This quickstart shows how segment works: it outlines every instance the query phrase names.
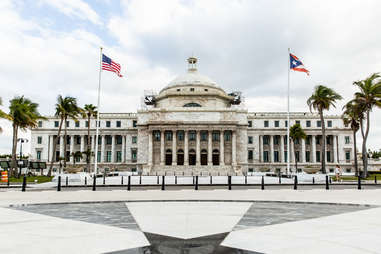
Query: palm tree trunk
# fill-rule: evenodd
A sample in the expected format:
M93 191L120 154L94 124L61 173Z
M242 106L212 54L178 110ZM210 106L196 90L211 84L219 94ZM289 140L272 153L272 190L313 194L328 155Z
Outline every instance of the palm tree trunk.
M326 164L325 160L326 148L326 140L325 129L325 125L323 113L322 109L319 109L320 118L321 122L322 132L322 154L321 158L322 172L324 175L326 172Z
M357 153L356 135L356 131L354 128L353 132L353 136L354 148L354 155L355 171L355 175L358 176L359 174L358 168Z
M67 156L66 150L67 148L67 117L65 117L64 122L64 169L66 168Z
M10 176L14 176L16 175L17 167L17 157L16 159L17 146L18 128L19 127L15 124L13 124L13 130L12 147L12 156L11 165Z
M368 175L367 169L368 161L367 150L366 146L367 138L369 133L370 123L370 112L368 109L367 114L367 123L365 132L363 136L362 150L363 164L363 176L365 179Z
M53 165L54 162L56 158L55 159L56 152L57 142L60 137L61 130L62 130L63 119L61 116L61 119L57 135L54 140L53 143L52 157L49 168L48 175L49 176L51 176Z
M295 167L295 173L297 173L297 162L296 151L295 142L293 139L293 147L294 153Z
M90 120L91 116L92 115L88 114L88 129L87 146L87 154L86 158L87 162L87 172L90 172L90 168L91 152L91 147L90 143L91 145L90 138ZM94 143L94 140L93 141Z

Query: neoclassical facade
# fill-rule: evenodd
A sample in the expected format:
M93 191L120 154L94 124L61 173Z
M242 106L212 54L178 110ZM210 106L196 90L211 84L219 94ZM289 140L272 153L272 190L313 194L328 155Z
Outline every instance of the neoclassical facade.
M154 173L173 172L196 173L240 173L249 171L285 171L287 166L287 114L283 112L248 112L243 103L239 92L227 93L208 77L199 74L196 67L197 58L188 58L189 70L172 81L156 95L146 95L145 100L146 106L134 113L101 113L98 149L99 168L109 170L128 170ZM53 140L57 134L59 119L47 116L47 120L39 121L39 126L32 131L32 143L31 154L33 160L49 161L54 153L55 169L59 166L59 158L64 156L65 151L69 156L78 151L83 152L89 147L95 152L95 120L90 121L91 135L87 136L87 119L80 119L77 123L69 119L67 147L64 147L63 135L59 139L56 151L53 151ZM298 160L298 168L302 169L308 165L319 165L321 158L321 124L319 115L305 112L292 112L290 118L290 126L299 122L308 136L306 140L295 141L295 152L292 144L290 156L291 168L294 172L294 161ZM327 153L326 157L328 168L333 169L336 164L340 164L346 172L353 171L353 142L350 128L344 125L340 116L326 116ZM85 166L85 159L70 157L70 162Z

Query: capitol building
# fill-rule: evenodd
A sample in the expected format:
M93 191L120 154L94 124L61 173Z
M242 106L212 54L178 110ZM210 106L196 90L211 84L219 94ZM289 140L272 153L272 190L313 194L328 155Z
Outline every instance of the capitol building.
M145 106L133 113L101 113L98 148L98 165L100 170L121 171L136 171L146 173L200 173L223 174L254 172L258 171L285 172L287 167L287 112L249 112L245 106L240 92L227 92L212 80L197 71L197 58L191 57L188 61L188 71L174 79L157 94L149 94L144 97ZM64 157L64 153L71 154L78 151L85 151L88 143L95 152L95 119L90 122L91 136L87 136L88 119L68 120L67 145L65 148L62 135L59 140L56 151L53 151L53 140L57 133L60 118L48 116L46 120L39 121L37 129L32 129L31 156L33 160L50 161L54 153L55 159L54 172L58 171L60 157ZM306 112L295 112L290 114L290 126L299 122L307 135L307 139L296 141L295 153L291 144L290 162L292 171L294 171L294 161L298 160L298 167L302 170L309 165L319 166L321 162L321 122L318 114ZM354 172L353 160L354 158L352 132L349 126L344 126L341 116L325 116L327 141L326 157L328 170L333 170L336 164L340 165L344 172ZM76 165L86 167L86 159L67 157Z

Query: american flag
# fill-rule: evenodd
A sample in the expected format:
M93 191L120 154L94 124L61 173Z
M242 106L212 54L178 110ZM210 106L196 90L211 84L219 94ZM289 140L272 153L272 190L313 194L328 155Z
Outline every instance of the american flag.
M115 62L110 58L103 54L102 55L102 70L105 70L109 71L114 72L120 77L122 77L121 73L120 75L120 71L121 67L120 64L119 64Z

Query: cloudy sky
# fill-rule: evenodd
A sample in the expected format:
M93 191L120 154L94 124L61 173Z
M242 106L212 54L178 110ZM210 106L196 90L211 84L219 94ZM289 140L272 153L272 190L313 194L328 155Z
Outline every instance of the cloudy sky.
M105 0L0 0L0 26L1 44L0 81L3 110L7 111L8 101L15 96L23 95L40 104L40 112L45 115L53 115L57 94L75 96L81 105L88 103L96 104L96 99L99 65L99 47L103 46L106 54L122 65L123 79L112 73L103 73L102 112L134 112L139 108L144 90L159 90L175 77L186 70L186 58L193 54L199 58L198 70L210 77L227 91L241 90L246 98L246 105L250 111L285 111L288 63L287 48L300 58L311 72L309 78L303 73L291 73L291 111L308 111L306 100L316 84L324 84L339 92L344 98L330 114L340 114L342 105L351 98L354 91L353 81L363 79L372 73L381 71L381 21L380 17L381 1L322 1L216 0L183 1L161 0L127 0L123 1ZM378 150L380 146L381 130L381 110L375 109L371 116L372 120L369 147ZM4 130L0 137L0 153L11 153L11 125L3 120L0 123Z

